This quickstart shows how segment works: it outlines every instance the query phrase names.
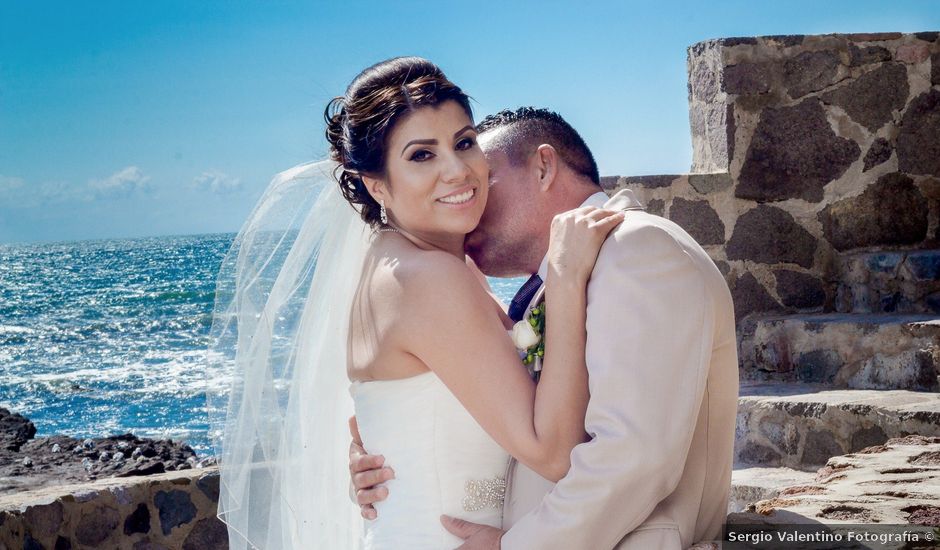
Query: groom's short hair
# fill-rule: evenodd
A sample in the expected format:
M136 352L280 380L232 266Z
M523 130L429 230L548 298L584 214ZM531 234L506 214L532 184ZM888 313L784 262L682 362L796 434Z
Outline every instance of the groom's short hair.
M526 106L513 110L504 110L483 119L476 127L479 134L489 131L503 128L507 129L499 137L496 146L507 154L511 164L518 165L526 160L540 144L548 144L553 146L561 158L572 170L600 186L599 172L593 155L585 142L573 127L569 124L557 113L547 109Z

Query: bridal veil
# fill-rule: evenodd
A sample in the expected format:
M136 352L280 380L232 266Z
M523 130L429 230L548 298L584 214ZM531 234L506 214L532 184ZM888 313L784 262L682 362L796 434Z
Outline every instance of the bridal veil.
M243 226L223 262L218 279L209 348L208 407L213 438L221 465L219 516L228 526L232 549L353 549L361 547L362 520L348 493L348 417L354 413L346 371L347 336L350 308L372 232L341 194L332 173L338 164L327 161L299 165L276 176Z

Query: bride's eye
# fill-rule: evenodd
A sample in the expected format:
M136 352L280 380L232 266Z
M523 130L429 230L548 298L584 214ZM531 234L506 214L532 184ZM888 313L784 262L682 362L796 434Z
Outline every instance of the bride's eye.
M456 149L462 151L471 149L475 144L474 138L467 137L460 140L456 145Z
M423 162L428 160L434 155L430 151L426 150L418 150L413 153L410 158L411 161L419 162Z

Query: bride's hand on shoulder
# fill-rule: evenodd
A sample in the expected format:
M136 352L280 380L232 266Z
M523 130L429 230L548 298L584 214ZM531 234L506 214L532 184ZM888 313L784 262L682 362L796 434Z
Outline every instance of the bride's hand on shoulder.
M585 206L555 215L551 225L548 255L549 276L553 276L565 281L580 285L586 284L589 278L601 247L610 232L624 220L624 212L589 206Z

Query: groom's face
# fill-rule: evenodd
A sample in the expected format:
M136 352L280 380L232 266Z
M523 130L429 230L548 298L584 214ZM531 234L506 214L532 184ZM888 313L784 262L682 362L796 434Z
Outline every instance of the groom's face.
M531 216L527 216L526 206L537 186L525 162L513 164L498 146L497 134L501 131L497 129L480 135L478 139L490 169L489 178L490 187L485 209L478 225L466 238L465 251L486 275L498 277L512 277L530 274L531 266L524 260L532 255L528 253L533 231L537 230Z

